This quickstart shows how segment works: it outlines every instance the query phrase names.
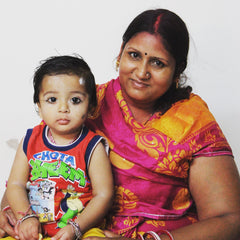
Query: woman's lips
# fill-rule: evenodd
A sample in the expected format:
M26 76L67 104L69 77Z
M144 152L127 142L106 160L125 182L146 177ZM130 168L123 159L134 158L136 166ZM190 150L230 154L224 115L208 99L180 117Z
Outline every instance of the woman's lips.
M144 88L148 86L148 84L144 82L139 80L131 79L133 86L134 86L138 88Z

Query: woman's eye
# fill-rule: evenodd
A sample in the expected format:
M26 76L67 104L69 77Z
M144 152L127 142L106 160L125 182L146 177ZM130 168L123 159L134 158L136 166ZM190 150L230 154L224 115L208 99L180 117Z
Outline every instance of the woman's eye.
M51 97L46 100L46 101L50 103L55 103L57 99L55 97Z
M82 100L81 99L77 97L73 97L71 100L72 103L74 104L78 104L82 102Z
M157 67L160 68L164 67L165 65L163 62L157 59L153 59L155 60L152 60L152 65Z
M135 52L131 52L128 54L132 57L131 58L135 59L139 57L139 54Z

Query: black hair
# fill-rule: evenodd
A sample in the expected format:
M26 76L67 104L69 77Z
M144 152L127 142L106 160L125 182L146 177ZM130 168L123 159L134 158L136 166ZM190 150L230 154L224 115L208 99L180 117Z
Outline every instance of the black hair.
M62 56L56 56L50 57L43 61L43 62L36 70L33 79L34 92L33 99L34 103L39 103L39 95L43 78L47 75L51 76L52 75L66 74L71 75L77 75L78 77L83 79L84 86L89 96L89 108L90 112L94 111L97 105L96 88L95 79L93 74L88 64L84 61L82 57L78 56L71 56L66 55Z

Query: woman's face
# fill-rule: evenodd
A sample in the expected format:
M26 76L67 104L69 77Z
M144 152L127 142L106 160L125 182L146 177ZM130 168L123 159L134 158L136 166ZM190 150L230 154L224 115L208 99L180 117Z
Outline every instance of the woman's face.
M175 64L175 60L165 48L159 35L153 35L146 32L141 32L129 40L120 54L119 57L120 62L119 67L119 76L124 98L130 104L141 104L149 106L154 106L156 100L166 92L174 80Z

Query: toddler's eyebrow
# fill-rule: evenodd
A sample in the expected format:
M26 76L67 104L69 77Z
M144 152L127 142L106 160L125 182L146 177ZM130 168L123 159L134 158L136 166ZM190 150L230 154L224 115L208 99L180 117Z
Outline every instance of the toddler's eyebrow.
M71 91L71 93L76 94L80 94L84 96L87 96L87 93L80 91Z
M54 94L58 92L56 91L48 91L44 93L43 96L45 96L49 94Z

